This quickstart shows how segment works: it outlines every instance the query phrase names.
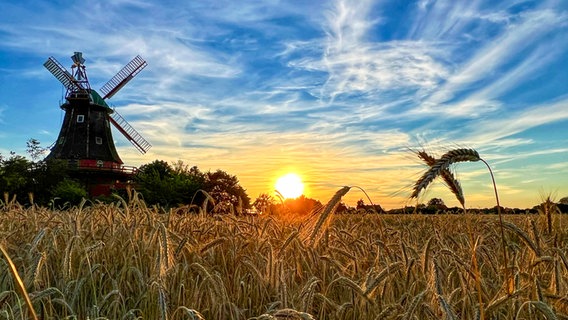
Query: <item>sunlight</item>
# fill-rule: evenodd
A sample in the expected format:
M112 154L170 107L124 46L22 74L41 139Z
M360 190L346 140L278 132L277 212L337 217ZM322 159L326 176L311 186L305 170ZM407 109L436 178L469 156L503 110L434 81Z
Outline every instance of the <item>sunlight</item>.
M278 179L275 185L275 189L286 199L291 198L297 198L302 195L304 190L304 186L300 177L294 173L290 173L283 176Z

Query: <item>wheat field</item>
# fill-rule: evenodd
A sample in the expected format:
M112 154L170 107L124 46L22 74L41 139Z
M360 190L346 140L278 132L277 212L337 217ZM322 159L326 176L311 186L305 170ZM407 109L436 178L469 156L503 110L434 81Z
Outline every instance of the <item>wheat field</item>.
M568 319L568 218L554 214L552 231L548 232L545 216L536 215L503 216L506 242L502 241L497 217L476 215L341 215L326 211L331 216L321 225L316 212L313 217L275 216L212 216L204 213L190 214L181 209L166 211L134 198L130 201L120 200L112 204L88 203L62 211L40 207L24 208L15 203L0 203L0 244L6 252L0 261L0 318L9 319L455 319ZM509 257L509 273L505 272L502 242L506 243ZM8 260L12 261L16 271L11 272ZM19 278L24 289L17 288Z

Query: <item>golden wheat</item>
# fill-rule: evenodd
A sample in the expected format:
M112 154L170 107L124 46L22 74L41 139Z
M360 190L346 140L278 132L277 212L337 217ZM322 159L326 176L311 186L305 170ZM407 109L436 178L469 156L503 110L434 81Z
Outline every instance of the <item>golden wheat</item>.
M311 246L308 240L323 212L309 225L299 219L295 221L277 216L261 217L216 217L200 214L178 214L174 211L148 207L133 193L130 203L119 200L112 204L86 203L81 207L55 211L36 207L25 208L14 204L0 212L0 242L7 248L30 299L32 308L44 318L175 319L275 319L290 315L319 319L433 319L475 319L483 314L486 319L565 318L568 313L565 291L568 281L568 230L557 228L548 234L546 222L534 223L531 216L509 216L506 223L507 249L501 242L496 216L350 215L336 214L332 207L314 237L326 240ZM0 318L25 318L27 309L5 262L0 263ZM495 252L511 250L512 278L503 276L503 257ZM347 189L342 189L330 206L343 196Z

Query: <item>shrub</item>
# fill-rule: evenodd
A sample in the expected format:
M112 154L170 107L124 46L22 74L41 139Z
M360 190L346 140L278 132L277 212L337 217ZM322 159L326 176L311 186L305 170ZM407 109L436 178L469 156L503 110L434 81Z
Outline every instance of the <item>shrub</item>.
M62 205L65 204L75 205L80 203L83 198L87 198L88 194L84 187L78 182L70 179L66 179L61 182L54 188L52 192L52 196L56 199L56 204Z

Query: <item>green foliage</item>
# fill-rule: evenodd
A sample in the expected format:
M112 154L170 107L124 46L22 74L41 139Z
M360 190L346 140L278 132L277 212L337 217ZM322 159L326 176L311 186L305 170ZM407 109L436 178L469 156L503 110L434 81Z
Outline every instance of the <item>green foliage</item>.
M31 162L25 158L12 153L10 157L0 162L0 191L7 192L13 194L17 194L25 190L30 181Z
M34 194L35 202L38 204L47 204L52 198L52 190L61 182L68 178L67 171L67 164L64 160L51 159L47 160L44 160L34 163L33 168L31 173L32 177L32 185L28 191L32 191Z
M83 186L78 182L70 179L66 179L57 184L57 186L53 189L52 194L53 198L56 199L56 204L64 205L63 204L75 205L79 204L82 200L88 196L87 192Z
M138 189L142 194L145 200L149 204L156 204L164 206L175 206L190 203L193 196L202 186L202 178L200 173L195 166L188 169L179 164L174 168L164 161L156 160L151 163L141 166L135 180Z
M180 161L171 165L161 160L156 160L148 164L141 166L134 180L137 191L141 193L148 204L169 207L187 204L201 205L204 201L207 194L214 199L215 207L208 208L215 212L234 212L239 213L243 210L250 208L250 199L236 177L221 170L203 173L195 166L191 167ZM88 194L83 186L77 182L69 180L67 162L55 159L43 160L34 162L12 152L7 159L0 154L0 193L16 197L20 203L25 204L27 200L32 201L28 195L33 193L33 203L40 205L48 205L55 197L60 205L64 203L75 204L80 202L82 198L87 198ZM36 139L29 139L28 144L28 153L35 159L45 151Z
M203 190L214 199L215 205L211 204L209 209L214 212L237 212L250 207L250 200L245 190L239 183L237 177L221 170L203 173L195 166L190 167L181 161L171 165L161 160L156 160L148 164L141 166L135 180L137 190L141 193L148 204L153 204L169 207L192 203L199 205L205 200L205 195L198 190Z
M67 177L66 172L67 167L65 161L51 159L34 162L29 160L24 157L11 152L9 157L5 158L0 155L0 193L6 193L17 198L20 203L25 204L29 199L27 194L33 193L34 204L46 205L51 199L51 190L59 183ZM37 158L44 150L35 139L28 140L28 152L33 158Z

